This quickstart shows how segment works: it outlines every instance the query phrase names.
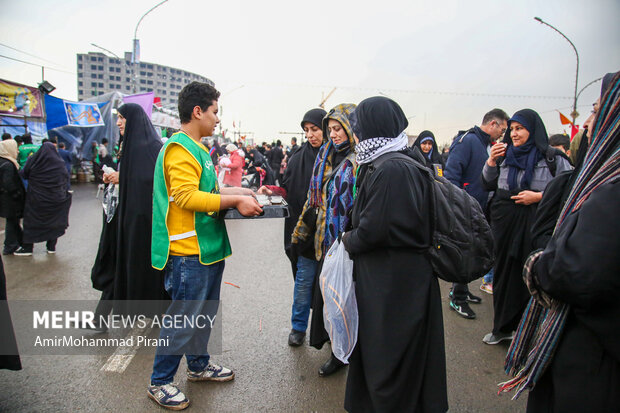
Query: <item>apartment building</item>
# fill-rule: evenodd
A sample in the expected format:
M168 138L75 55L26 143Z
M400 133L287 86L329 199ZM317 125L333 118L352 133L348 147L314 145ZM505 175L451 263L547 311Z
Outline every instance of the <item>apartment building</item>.
M116 91L126 94L131 94L149 92L154 92L156 97L160 98L163 106L170 107L176 107L178 93L188 83L192 81L198 81L215 85L211 80L203 76L180 69L147 62L142 62L131 65L131 52L125 52L124 60L109 56L100 52L90 52L86 54L77 54L78 92L78 101L109 92Z

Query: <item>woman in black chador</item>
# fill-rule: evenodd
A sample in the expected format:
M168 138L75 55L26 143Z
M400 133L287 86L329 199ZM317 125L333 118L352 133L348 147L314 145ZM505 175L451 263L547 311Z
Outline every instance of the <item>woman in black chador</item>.
M547 132L540 116L532 109L524 109L515 113L508 122L508 128L502 142L493 145L490 155L483 168L482 178L486 188L496 191L490 205L491 225L495 242L496 261L494 268L493 294L494 312L494 320L492 332L484 336L483 342L492 345L511 340L529 299L529 294L522 279L523 265L532 248L532 237L531 233L538 204L547 185L555 175L572 168L566 156L558 150L549 147Z
M47 252L51 254L55 253L57 238L63 235L69 224L68 219L71 202L71 195L68 191L69 176L63 160L52 143L46 141L36 153L29 158L20 174L28 181L23 219L23 240L22 247L13 254L18 255L32 255L34 243L47 241Z
M343 235L342 240L354 263L355 289L359 314L358 342L351 356L345 398L345 408L351 412L445 412L448 408L443 324L439 284L424 253L430 245L431 197L431 184L413 163L409 163L404 155L411 158L415 156L413 150L407 149L408 139L404 131L408 122L402 110L396 102L384 97L374 97L362 101L353 114L353 130L359 141L356 151L359 168L356 185L356 197L352 212L353 229Z
M118 314L157 313L158 308L145 308L141 305L134 306L124 300L163 300L167 299L163 281L163 272L153 269L151 265L151 234L153 175L157 156L162 146L161 141L142 107L136 104L128 103L118 109L118 124L121 135L121 146L119 164L119 171L104 175L104 181L119 184L119 203L113 219L107 224L105 214L98 253L91 274L94 289L102 291L101 300L96 312L98 316L108 314L111 308L111 303L104 300L114 300L114 312Z

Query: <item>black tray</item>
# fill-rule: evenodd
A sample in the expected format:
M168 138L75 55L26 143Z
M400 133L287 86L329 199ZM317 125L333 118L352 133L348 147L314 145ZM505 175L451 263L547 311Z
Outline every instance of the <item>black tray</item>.
M269 205L264 205L262 214L258 216L248 217L241 215L237 209L227 209L224 215L224 219L252 219L275 218L285 218L289 217L288 204L283 200L281 204Z

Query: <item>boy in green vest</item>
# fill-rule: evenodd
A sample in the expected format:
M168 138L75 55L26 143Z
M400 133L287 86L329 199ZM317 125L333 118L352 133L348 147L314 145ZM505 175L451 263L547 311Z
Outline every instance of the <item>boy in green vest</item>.
M217 115L219 92L207 83L191 82L179 94L178 102L181 130L168 139L158 156L154 174L152 237L152 264L154 268L165 270L165 287L172 299L167 315L185 317L182 319L197 320L206 313L213 316L217 310L225 258L232 254L221 210L236 208L243 216L257 216L263 211L250 190L245 188L219 188L216 174L209 152L200 142L202 137L212 136L219 119ZM162 326L160 338L168 341L168 346L157 348L148 396L161 406L174 410L181 410L189 406L189 400L172 381L184 353L187 360L187 381L228 381L234 378L233 372L212 362L207 351L210 329L207 324L206 328L177 328Z

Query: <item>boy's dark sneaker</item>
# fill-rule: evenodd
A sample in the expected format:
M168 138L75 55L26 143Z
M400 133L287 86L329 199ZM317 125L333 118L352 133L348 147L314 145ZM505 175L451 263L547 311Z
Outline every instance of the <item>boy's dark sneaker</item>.
M450 308L458 313L458 314L467 319L475 319L476 315L474 311L470 308L467 302L458 303L452 300L450 300Z
M148 396L161 406L171 410L182 410L188 407L190 403L186 396L180 391L176 384L171 383L159 386L155 385L150 385L147 390Z

